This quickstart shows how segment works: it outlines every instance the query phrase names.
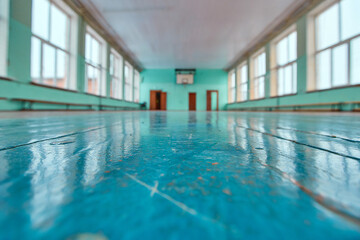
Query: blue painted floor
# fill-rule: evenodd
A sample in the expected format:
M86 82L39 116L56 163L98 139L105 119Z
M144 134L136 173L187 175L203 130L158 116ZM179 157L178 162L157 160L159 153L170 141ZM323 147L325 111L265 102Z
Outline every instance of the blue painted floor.
M307 114L285 113L242 113L222 112L218 113L156 112L121 112L115 113L34 114L23 117L16 114L6 118L6 113L1 114L0 125L0 239L360 239L360 115Z

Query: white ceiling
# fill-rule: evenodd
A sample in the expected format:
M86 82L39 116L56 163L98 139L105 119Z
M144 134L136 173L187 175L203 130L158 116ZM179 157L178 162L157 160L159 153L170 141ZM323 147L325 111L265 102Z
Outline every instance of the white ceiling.
M268 32L271 28L285 17L306 0L86 0L92 2L105 19L121 39L125 46L145 68L227 68L245 51Z

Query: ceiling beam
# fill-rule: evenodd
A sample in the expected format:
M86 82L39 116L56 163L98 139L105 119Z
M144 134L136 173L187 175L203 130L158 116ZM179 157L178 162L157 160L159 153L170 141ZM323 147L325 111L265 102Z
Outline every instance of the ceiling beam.
M240 53L240 57L232 63L230 63L228 67L223 70L230 71L235 68L248 58L255 52L263 47L269 42L293 24L317 5L325 0L307 0L302 4L294 10L289 13L281 22L269 30L269 33Z
M121 39L121 38L105 19L102 15L90 0L85 1L83 0L64 0L68 5L82 17L83 17L85 21L107 41L110 46L120 53L126 62L127 60L134 68L140 72L144 69L141 63L131 51L127 49L125 43Z

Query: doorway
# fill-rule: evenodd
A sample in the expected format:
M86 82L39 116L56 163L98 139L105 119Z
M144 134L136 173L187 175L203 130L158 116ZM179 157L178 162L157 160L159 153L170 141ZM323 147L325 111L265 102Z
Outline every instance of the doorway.
M167 109L167 93L160 90L151 90L150 93L150 110L161 110L166 111Z
M189 93L189 111L196 111L196 93Z
M219 94L218 90L208 90L207 93L207 111L219 111Z

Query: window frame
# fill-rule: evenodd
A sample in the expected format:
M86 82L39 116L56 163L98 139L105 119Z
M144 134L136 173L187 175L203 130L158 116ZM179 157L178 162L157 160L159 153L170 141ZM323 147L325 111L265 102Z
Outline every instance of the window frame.
M10 1L8 0L0 0L0 49L0 53L2 53L0 56L0 77L2 76L6 77L7 75L7 64L8 52L9 32L9 23Z
M77 31L78 27L77 24L78 16L67 4L60 0L47 0L49 4L49 23L48 40L41 37L33 32L33 26L31 28L31 43L35 38L40 44L40 51L39 56L40 64L39 68L40 72L39 78L34 78L31 74L31 81L34 83L57 88L74 90L76 89L77 75L76 69L77 69L76 55L77 51L77 45L78 35ZM58 46L50 40L51 32L51 16L52 12L51 10L52 6L53 6L67 17L67 33L66 44L65 48ZM54 77L54 84L50 84L44 83L45 79L43 75L44 69L44 58L43 53L46 46L52 48L55 52L54 58L55 62ZM65 87L57 86L57 61L58 51L66 55L65 72L66 80ZM31 58L33 56L33 44L32 46ZM33 19L33 17L31 21L33 25Z
M236 99L237 102L244 102L248 101L249 83L249 66L247 61L243 61L237 68L237 77L236 86L237 90ZM244 82L242 78L242 70L245 66L246 70L246 81ZM246 89L245 94L246 92L245 98L243 98L244 93L242 90L242 89L244 85Z
M236 69L232 69L232 70L228 72L228 103L231 104L236 102ZM233 83L233 76L234 78L234 86L232 85Z
M319 91L328 90L339 88L348 87L359 85L359 83L352 83L352 78L351 47L351 43L353 40L360 39L360 34L351 37L344 40L341 39L341 30L342 26L341 11L341 2L344 0L327 0L320 4L308 14L307 35L307 42L308 49L307 51L308 59L307 86L307 92L315 91ZM339 38L338 42L327 47L320 49L317 48L318 27L317 20L320 15L337 4L339 5L338 9L339 13L338 25L339 29ZM346 71L347 75L346 84L340 85L334 85L334 79L333 52L336 48L341 46L346 46L347 48L346 55L347 53L347 67ZM330 50L330 70L329 68L330 74L330 87L323 88L319 88L318 84L317 71L317 56L324 52Z
M125 101L132 102L134 101L134 91L133 87L134 83L134 67L127 61L125 61L124 68L124 97ZM129 70L129 75L127 78L125 68L127 67ZM130 95L127 95L128 93L127 89L128 90L129 90Z
M106 79L107 57L107 43L93 28L88 25L86 26L85 39L85 91L86 93L98 96L106 96L106 85L107 79ZM99 53L98 58L99 64L93 63L91 60L87 58L86 53L86 41L87 35L88 35L99 43ZM91 67L98 70L99 72L99 85L98 92L94 93L95 92L89 92L88 85L88 67Z
M265 83L266 85L267 65L267 59L266 61L267 55L265 47L263 47L252 55L250 58L250 100L257 100L264 99L266 96L266 88ZM264 74L257 76L255 74L255 60L259 58L262 54L265 54L265 70ZM258 81L258 87L260 82L259 80L262 78L263 78L264 84L263 82L264 88L264 96L257 96L255 94L255 81ZM260 88L256 88L258 89L257 95L258 95L259 91Z
M140 85L141 77L139 71L135 70L134 71L134 79L133 90L134 94L133 92L134 97L133 95L133 100L135 103L139 103L140 101Z
M111 60L111 56L118 59L119 62L117 68L118 66L118 76L115 76L114 72L116 71L115 68L116 66L113 59L113 63L109 65L110 69L109 69L111 81L110 79L110 97L116 99L122 100L123 98L123 79L124 73L123 75L124 67L124 58L113 48L111 48L110 53L110 58ZM114 90L114 86L116 89L116 86L114 81L118 82L117 83L117 88L118 89ZM111 67L115 67L112 71Z
M298 34L297 31L296 24L294 24L288 28L275 38L271 43L270 63L271 73L271 82L270 97L279 97L296 94L297 92L297 81L298 83L297 75L297 71L298 49L298 43L297 38ZM279 43L286 38L288 38L292 33L296 33L296 58L293 60L281 65L278 64L278 58L277 60L278 55L277 48ZM284 69L291 66L291 84L293 89L290 93L286 93L280 94L279 91L279 73L280 69ZM289 59L290 48L289 47L289 42L287 39L287 54ZM284 78L284 89L286 84L286 80ZM296 70L294 76L294 67Z

